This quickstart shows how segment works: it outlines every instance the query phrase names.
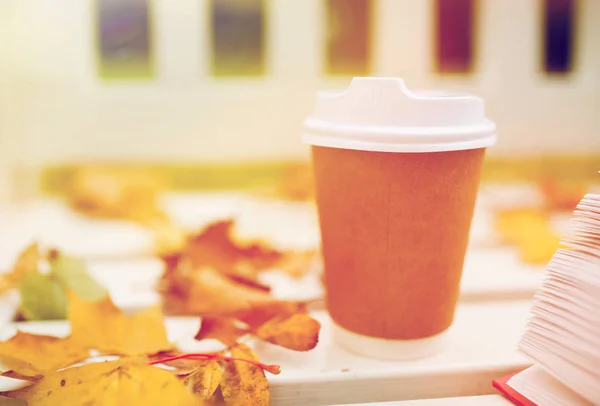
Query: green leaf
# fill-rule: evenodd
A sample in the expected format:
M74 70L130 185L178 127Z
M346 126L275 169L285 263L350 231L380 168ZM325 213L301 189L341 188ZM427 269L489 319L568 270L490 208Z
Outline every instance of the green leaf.
M51 275L42 274L36 271L25 273L22 278L20 286L21 306L21 310L26 319L31 320L42 320L65 319L67 315L67 299L64 290L58 282L54 280Z
M51 274L60 285L64 288L72 291L81 298L88 301L96 301L104 298L107 294L106 289L102 286L87 273L84 262L77 258L62 254L59 254L51 260Z
M0 406L27 406L27 403L23 400L21 399L11 398L0 395Z

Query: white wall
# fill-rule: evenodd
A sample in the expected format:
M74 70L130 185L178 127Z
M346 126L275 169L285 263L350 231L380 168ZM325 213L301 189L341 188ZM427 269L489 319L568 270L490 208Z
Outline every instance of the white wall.
M8 71L9 119L0 123L0 133L10 135L12 155L22 164L33 166L89 158L153 159L175 161L244 160L306 156L306 147L300 143L301 121L310 111L316 90L344 87L348 80L326 78L321 74L323 34L323 0L270 0L269 5L269 68L272 74L265 78L225 80L207 76L209 21L198 19L208 0L155 0L158 78L148 83L103 83L96 77L92 49L91 0L1 0L0 15L9 16L10 23L0 39L10 38ZM403 76L411 87L459 89L478 93L486 99L489 116L499 124L499 142L491 154L600 151L600 113L600 24L594 24L593 16L600 15L600 1L582 0L582 19L577 37L579 48L576 71L564 78L552 79L538 75L540 0L482 0L480 5L479 40L476 73L469 77L447 78L431 74L432 56L432 0L378 0L374 54L375 75Z
M8 84L8 75L7 71L8 63L8 47L2 45L8 37L8 13L4 13L0 12L0 204L4 203L10 199L10 193L12 189L10 171L11 165L10 161L12 153L12 147L15 143L10 141L9 136L7 131L9 127L8 122L8 109L9 105Z

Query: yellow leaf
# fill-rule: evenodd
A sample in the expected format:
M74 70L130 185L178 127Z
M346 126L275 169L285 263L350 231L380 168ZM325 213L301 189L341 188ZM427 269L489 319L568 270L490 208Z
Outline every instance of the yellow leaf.
M184 382L189 389L197 396L204 400L209 400L213 395L217 389L223 377L223 371L221 366L218 362L213 360L214 361L209 361L185 378Z
M15 263L11 272L0 275L0 293L4 292L17 287L19 284L22 278L27 272L36 271L38 268L38 261L40 261L42 257L37 243L33 243L26 248L19 256Z
M545 264L550 261L555 252L559 248L560 242L560 238L553 230L550 223L549 216L541 210L529 208L530 209L523 208L498 212L496 219L496 227L503 242L516 246L518 250L521 261L528 264L537 265Z
M512 245L519 245L523 240L532 236L532 234L545 233L548 227L549 220L547 214L540 210L531 208L520 208L497 212L495 220L495 227L499 234L500 239L504 243Z
M34 376L41 373L42 374L66 367L89 357L89 351L75 344L71 338L61 338L52 336L31 334L19 331L15 335L5 342L0 343L0 358L5 366L17 373L29 376Z
M269 385L264 373L263 369L255 365L242 361L229 361L226 367L220 386L222 394L226 404L235 405L251 405L256 406L269 405L270 401ZM256 354L247 346L242 343L231 349L231 357L258 361Z
M85 348L92 348L108 354L124 354L129 355L153 353L171 349L174 347L168 340L162 312L159 306L154 306L132 316L125 315L122 310L116 307L108 295L98 302L86 302L70 292L69 297L69 319L71 323L71 339L78 345Z
M131 362L115 361L111 362L94 363L62 370L48 375L33 385L19 390L6 393L7 396L25 400L29 405L42 406L76 405L97 406L129 406L134 405L155 406L161 406L166 404L176 406L187 406L198 405L198 400L191 395L183 383L166 370L142 364Z
M256 330L255 335L264 340L286 348L298 351L307 351L312 349L317 345L319 333L321 326L319 322L306 314L296 314L284 319L274 319L261 326Z
M67 195L67 201L73 209L90 216L106 218L123 218L141 222L151 219L164 217L164 213L160 209L158 203L158 196L164 185L157 175L151 171L91 165L77 169L73 174Z
M545 265L550 261L560 246L560 238L550 230L546 230L546 232L541 231L536 234L531 235L530 238L524 238L519 245L519 252L521 261L527 264L536 265Z

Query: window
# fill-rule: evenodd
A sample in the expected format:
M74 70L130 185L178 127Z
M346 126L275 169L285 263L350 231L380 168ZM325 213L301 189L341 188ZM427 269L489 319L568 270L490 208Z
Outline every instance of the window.
M544 70L549 73L565 73L571 71L573 62L573 51L575 16L575 0L545 0L543 13L544 25L543 31L544 49L543 56Z
M212 0L210 4L212 20L212 39L211 71L214 76L258 76L266 74L265 17L265 0Z
M326 47L325 70L327 74L347 76L365 76L369 74L371 67L371 17L372 9L370 0L326 0L326 32L327 38Z
M474 31L474 0L435 0L435 68L438 73L468 73L473 69L474 49L473 33Z
M107 79L149 78L153 76L154 72L152 49L152 39L150 23L150 14L148 0L97 0L97 41L98 45L97 64L98 72L101 77Z

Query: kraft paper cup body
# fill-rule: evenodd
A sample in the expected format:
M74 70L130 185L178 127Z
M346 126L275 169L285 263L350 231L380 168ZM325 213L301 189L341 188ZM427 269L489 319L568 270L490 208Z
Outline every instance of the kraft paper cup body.
M332 319L334 341L350 351L375 358L408 359L431 355L443 348L443 337L453 321L485 149L495 141L495 126L483 116L483 102L477 97L466 95L451 96L435 94L417 95L409 91L401 80L389 78L355 78L347 91L337 95L321 95L313 116L307 120L305 140L311 144L325 273L324 277L328 310Z

